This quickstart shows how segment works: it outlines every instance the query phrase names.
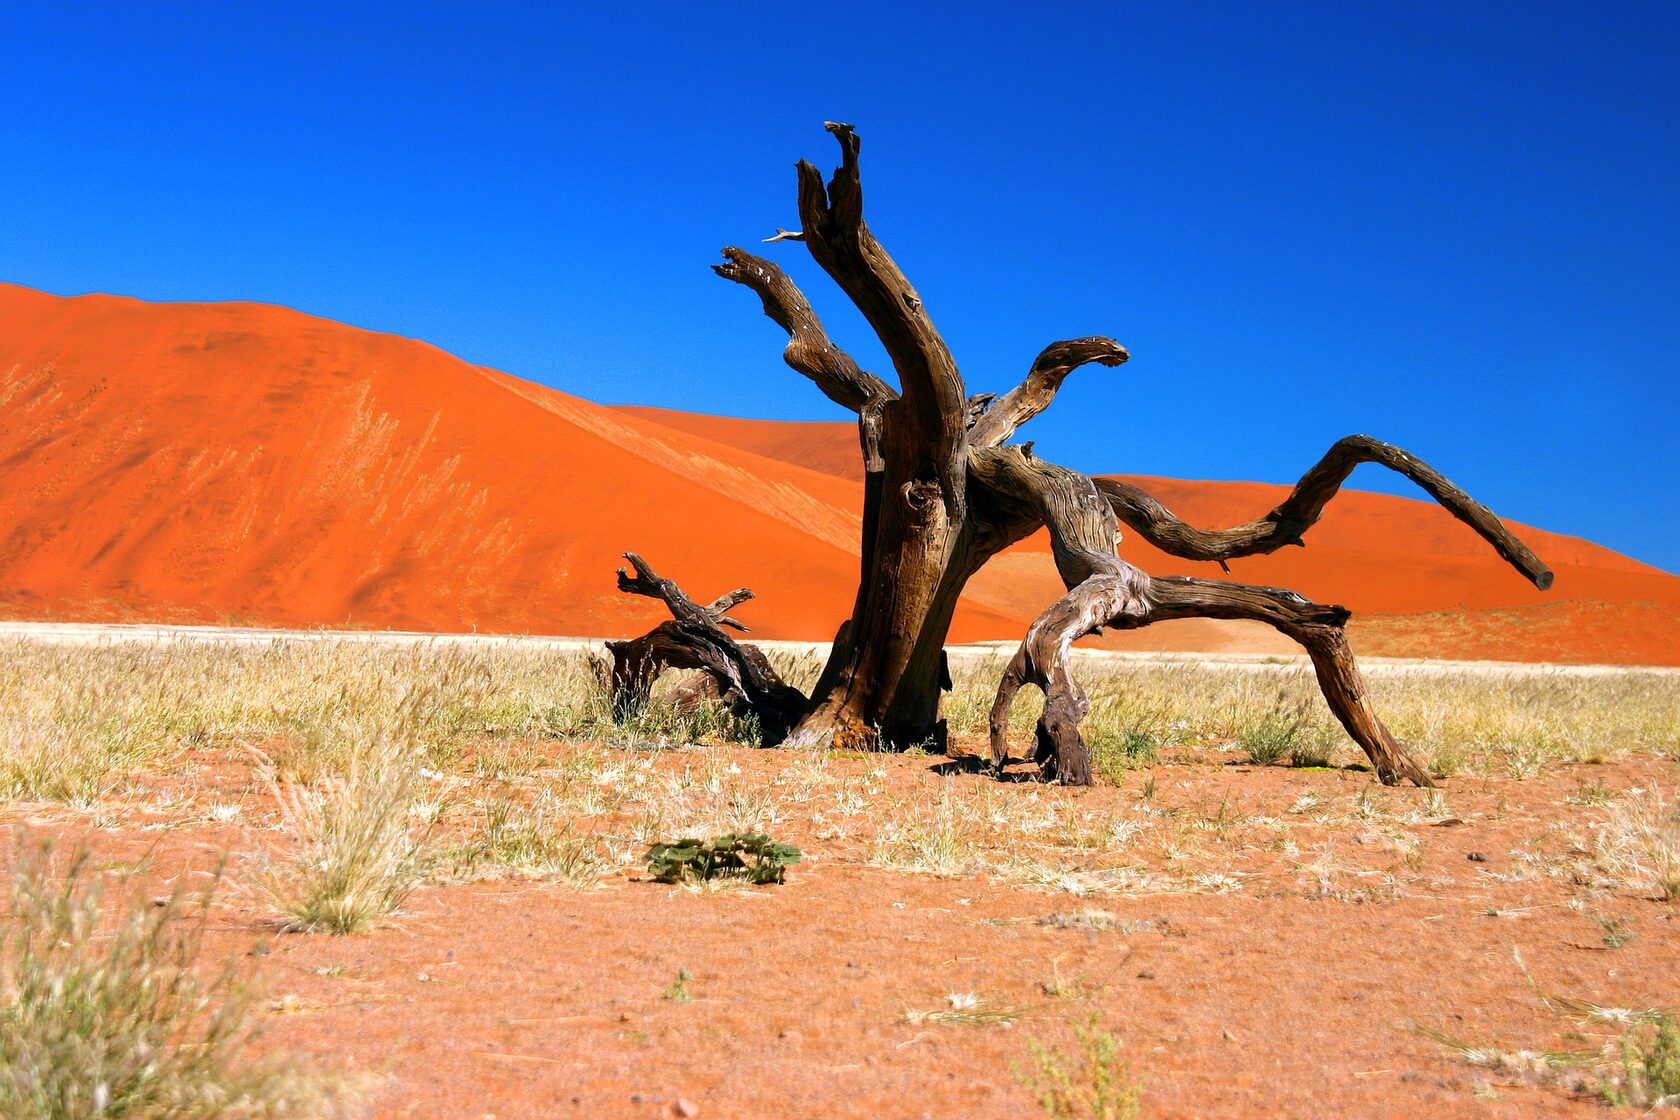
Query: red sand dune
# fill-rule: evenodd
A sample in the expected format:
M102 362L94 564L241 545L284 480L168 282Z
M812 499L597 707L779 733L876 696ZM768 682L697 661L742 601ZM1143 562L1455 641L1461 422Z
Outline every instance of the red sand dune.
M858 497L856 440L850 425L747 421L597 405L453 357L427 344L253 303L155 304L107 295L64 298L0 284L0 615L31 619L214 622L615 635L635 631L659 615L655 605L618 595L611 579L621 551L633 547L698 596L749 583L763 599L740 612L764 637L828 638L847 610L855 587ZM1385 617L1370 624L1373 640L1411 652L1530 659L1676 662L1680 653L1680 580L1584 541L1518 528L1559 573L1553 593L1536 593L1463 527L1425 502L1348 492L1299 550L1233 564L1237 578L1281 584ZM978 578L955 627L955 639L1019 638L1026 621L1061 592L1040 540L1026 542ZM1151 489L1178 513L1201 523L1245 521L1276 504L1281 487L1147 480ZM1239 625L1183 623L1114 639L1151 648L1272 648L1273 637ZM1125 555L1154 572L1205 571L1128 539Z
M1556 572L1554 588L1541 593L1508 566L1474 533L1431 501L1345 489L1306 536L1307 547L1232 561L1230 579L1285 587L1353 608L1358 649L1392 656L1662 664L1680 664L1680 578L1592 543L1511 522L1511 526ZM847 479L862 479L854 426L844 421L796 424L722 417L623 405L619 411ZM1288 496L1289 486L1259 483L1188 481L1122 474L1192 524L1224 527L1262 516ZM1061 592L1043 532L998 558L970 584L970 595L1006 613L1030 618ZM1254 651L1289 651L1296 647L1263 625L1205 621L1166 624L1138 632L1106 634L1093 643L1111 648ZM1223 577L1218 565L1170 557L1128 531L1121 554L1153 574Z

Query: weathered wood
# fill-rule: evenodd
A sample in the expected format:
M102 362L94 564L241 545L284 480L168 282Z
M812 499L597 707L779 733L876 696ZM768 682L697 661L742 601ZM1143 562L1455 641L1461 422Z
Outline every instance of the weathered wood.
M952 566L966 516L966 441L969 400L955 362L912 285L864 223L857 136L849 125L825 124L840 145L842 161L826 184L814 165L802 161L797 168L799 210L806 249L864 315L894 364L900 395L860 412L860 431L865 450L866 486L862 572L850 629L820 681L799 735L810 740L841 738L858 743L908 746L930 741L936 732L938 687L928 646L942 646L948 622L938 623L939 592L944 575Z
M862 312L892 360L899 376L900 392L919 440L919 457L934 459L940 478L948 483L958 475L966 427L966 390L954 359L925 309L920 296L865 223L858 159L860 141L851 125L825 121L825 127L841 144L842 162L825 186L820 172L809 162L798 163L799 208L806 245L813 257Z
M794 735L856 746L943 745L943 646L958 600L969 579L996 553L1042 526L1048 527L1057 569L1069 592L1035 620L1000 683L991 725L993 754L1006 758L1008 707L1021 687L1031 683L1046 692L1046 711L1035 732L1035 755L1046 775L1074 785L1091 782L1090 759L1078 729L1090 705L1071 672L1070 645L1104 626L1131 628L1174 617L1244 618L1266 621L1307 648L1328 703L1385 782L1430 779L1372 711L1343 630L1348 612L1278 589L1187 578L1153 579L1119 558L1121 522L1173 555L1221 562L1298 543L1357 464L1378 462L1414 480L1543 590L1552 574L1494 515L1426 464L1392 446L1359 435L1341 441L1299 482L1290 497L1264 518L1228 530L1190 527L1141 490L1113 479L1094 479L1035 457L1031 445L1004 446L1021 426L1049 406L1068 373L1086 363L1119 366L1130 354L1112 338L1090 337L1054 343L1039 354L1022 383L1000 397L968 393L955 361L915 290L864 222L858 136L850 125L828 123L841 149L841 164L827 182L810 162L797 164L800 231L779 230L769 241L799 241L867 319L898 372L898 389L862 369L829 338L804 296L775 264L730 247L718 274L757 291L768 315L790 334L784 358L833 400L857 414L865 477L859 587L853 606ZM720 637L726 606L691 625Z
M1074 587L1035 621L1004 675L991 712L991 750L996 764L1006 762L1008 715L1013 699L1023 684L1035 684L1046 693L1045 716L1039 721L1037 759L1046 774L1072 784L1090 784L1089 752L1078 731L1088 709L1088 702L1072 675L1069 648L1075 639L1105 626L1130 630L1168 619L1196 617L1263 621L1300 643L1309 653L1328 705L1349 735L1365 752L1384 785L1407 780L1424 787L1435 784L1404 744L1394 738L1373 710L1343 628L1350 613L1343 607L1318 604L1286 590L1185 577L1153 578L1124 563L1120 572L1096 574Z
M1096 363L1112 367L1124 363L1129 357L1127 350L1112 339L1101 337L1089 337L1053 343L1039 354L1022 384L996 400L986 412L974 422L969 434L970 444L977 447L997 446L1010 438L1019 427L1048 407L1066 376L1074 369L1085 364Z
M1554 573L1491 512L1433 468L1407 452L1367 436L1357 435L1341 438L1312 469L1303 476L1285 502L1258 520L1224 530L1203 530L1188 525L1139 488L1111 477L1095 480L1121 520L1163 551L1189 559L1219 561L1272 552L1289 545L1302 546L1304 532L1319 520L1325 507L1355 467L1366 462L1381 464L1413 480L1447 510L1489 542L1501 556L1542 591L1551 588Z
M717 275L749 287L760 296L765 314L790 334L783 360L792 368L810 378L829 399L853 412L860 412L871 400L896 398L898 394L876 375L866 372L830 338L805 296L777 265L733 246L722 249L725 263L712 266Z
M621 721L641 710L648 702L654 682L668 668L701 670L713 680L719 698L738 714L750 714L757 719L765 745L778 745L804 713L807 697L784 682L758 647L734 642L720 627L748 628L726 614L728 609L754 596L748 588L734 590L703 607L688 597L674 581L661 577L636 553L624 553L635 574L619 568L617 576L619 591L656 598L665 603L674 617L641 637L605 643L613 659L609 680L614 718Z

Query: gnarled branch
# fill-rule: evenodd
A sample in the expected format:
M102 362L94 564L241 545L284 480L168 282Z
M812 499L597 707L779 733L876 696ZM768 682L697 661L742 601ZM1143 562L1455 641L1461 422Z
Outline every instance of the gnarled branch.
M971 447L968 458L970 480L985 490L1000 509L1035 525L1044 524L1050 532L1053 559L1066 587L1073 587L1098 572L1117 572L1121 563L1116 551L1118 532L1115 516L1089 477L1033 455L1029 447L1009 446L993 448ZM1024 535L1019 528L1012 535Z
M705 609L719 625L726 625L744 632L749 632L750 628L727 615L727 611L742 602L753 599L756 595L748 588L743 587L734 590L706 605Z
M1107 337L1088 337L1052 343L1038 355L1023 383L999 398L972 426L969 435L971 445L982 447L996 446L1007 441L1019 427L1048 407L1066 376L1075 368L1092 362L1112 367L1122 364L1129 358L1127 349Z
M1164 552L1189 559L1218 561L1271 552L1288 545L1301 545L1304 532L1317 522L1329 501L1356 466L1367 461L1388 467L1416 482L1455 517L1470 526L1506 560L1542 591L1553 583L1552 571L1490 511L1427 464L1399 448L1367 436L1355 435L1340 439L1313 468L1304 475L1284 502L1259 520L1224 530L1204 530L1188 525L1139 488L1109 477L1094 480L1119 519Z
M992 753L999 765L1007 756L1006 738L1010 705L1022 684L1036 684L1045 694L1045 710L1036 728L1035 758L1046 775L1073 785L1091 783L1089 752L1078 729L1090 707L1071 670L1069 649L1074 639L1107 626L1129 630L1172 618L1201 617L1262 620L1303 645L1312 659L1326 701L1351 737L1364 749L1385 785L1404 780L1431 786L1428 774L1388 731L1368 703L1362 679L1342 629L1350 613L1341 607L1316 604L1291 591L1184 577L1154 579L1117 557L1115 520L1088 477L1029 456L1016 447L970 450L971 477L1000 501L1041 517L1050 530L1056 563L1070 591L1036 619L1000 682L991 717Z
M712 267L719 276L749 287L760 296L765 313L791 336L783 354L787 364L813 381L829 399L856 413L873 400L896 398L896 392L875 375L861 369L853 358L832 342L805 296L777 265L733 246L721 250L726 262Z
M738 644L720 629L723 624L745 631L746 627L725 614L728 609L753 597L751 590L741 587L701 607L673 581L661 577L638 554L626 552L635 574L619 568L617 578L620 591L652 597L665 603L674 617L641 637L605 643L614 660L609 681L615 718L624 719L644 707L655 680L667 668L700 669L712 679L719 697L739 714L750 713L758 719L766 746L780 742L803 713L807 697L784 682L757 646Z
M958 453L966 433L966 397L963 382L949 349L924 309L920 296L865 224L858 161L859 139L850 125L826 121L825 126L841 144L842 162L825 186L820 172L809 162L798 163L799 207L805 242L812 255L866 317L898 371L901 396L911 412L924 446L946 479L956 478Z
M744 631L748 628L725 615L728 609L755 596L749 588L739 588L703 606L690 599L674 581L659 576L639 554L627 551L624 556L632 565L634 575L622 568L616 571L618 589L623 593L640 595L657 599L664 603L677 621L692 622L703 625L729 625Z
M1195 617L1264 621L1301 644L1312 659L1325 700L1346 731L1366 753L1382 783L1392 785L1406 779L1422 787L1435 784L1403 743L1396 740L1373 710L1343 628L1349 614L1343 607L1317 604L1286 590L1182 577L1153 579L1126 564L1124 572L1095 575L1076 587L1036 620L1004 675L991 713L992 757L1001 765L1006 759L1009 708L1022 683L1034 683L1046 693L1045 713L1038 725L1035 757L1047 775L1071 784L1091 783L1089 754L1078 729L1090 706L1069 669L1069 647L1075 638L1107 626L1122 629L1140 628L1162 620Z

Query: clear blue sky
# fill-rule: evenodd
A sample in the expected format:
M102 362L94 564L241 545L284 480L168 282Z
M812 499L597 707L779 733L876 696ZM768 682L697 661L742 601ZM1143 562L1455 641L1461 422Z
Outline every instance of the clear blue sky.
M717 250L795 223L792 161L835 159L823 119L852 121L861 130L868 218L919 288L976 391L1007 388L1048 340L1112 333L1135 355L1125 368L1084 370L1028 432L1044 455L1087 470L1290 482L1342 434L1364 431L1406 446L1511 518L1586 537L1680 571L1680 8L1671 3L1112 5L896 4L851 15L844 5L470 5L10 4L0 14L6 93L0 116L0 278L62 293L108 291L155 299L256 299L429 340L459 355L598 400L777 418L843 418L778 359L782 340L749 293L710 274ZM767 247L794 272L840 341L875 369L888 368L866 328L796 244ZM1355 485L1412 494L1406 483L1366 466Z

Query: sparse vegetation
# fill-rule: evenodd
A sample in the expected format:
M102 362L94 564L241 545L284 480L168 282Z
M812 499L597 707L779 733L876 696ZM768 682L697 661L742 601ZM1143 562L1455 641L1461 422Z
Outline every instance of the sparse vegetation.
M0 1114L12 1120L93 1120L223 1120L330 1116L347 1099L342 1085L306 1072L281 1056L254 1056L250 1047L257 1034L249 990L230 964L204 969L199 961L203 920L216 880L196 894L178 883L172 894L153 902L130 880L116 880L98 871L88 848L60 857L50 845L18 836L9 876L9 911L0 927Z
M1120 1040L1103 1027L1100 1012L1093 1012L1085 1025L1073 1025L1074 1054L1066 1056L1036 1039L1028 1039L1029 1065L1015 1067L1015 1075L1047 1115L1057 1120L1133 1120L1140 1112L1141 1086L1123 1055Z
M1638 935L1630 926L1628 920L1624 915L1608 918L1600 916L1595 918L1602 931L1602 941L1606 948L1613 950L1622 948Z
M1652 891L1668 902L1680 901L1680 798L1668 798L1659 789L1634 792L1609 807L1609 819L1597 836L1597 853L1600 864L1608 873L1636 888Z
M562 881L581 887L595 885L606 864L594 835L574 835L574 824L569 818L560 823L537 807L527 806L505 795L488 799L481 807L472 833L464 840L439 854L438 865L452 868L455 875L466 878L489 878L508 874Z
M1680 1108L1680 1024L1672 1007L1616 1007L1545 991L1534 978L1519 953L1514 953L1516 966L1538 1001L1552 1012L1582 1024L1612 1025L1621 1031L1598 1050L1512 1050L1496 1046L1473 1046L1442 1030L1414 1024L1415 1030L1458 1053L1466 1062L1533 1083L1554 1085L1579 1093L1594 1093L1609 1104L1647 1109ZM1588 1041L1586 1036L1572 1031L1573 1040Z
M941 1005L930 1009L904 1008L900 1016L905 1025L918 1026L928 1024L1011 1027L1026 1013L1023 1009L1006 1004L974 991L947 993Z
M1636 1025L1624 1033L1619 1044L1621 1063L1620 1077L1610 1081L1603 1087L1603 1095L1609 1103L1646 1109L1667 1108L1680 1109L1680 1022L1664 1014L1653 1023Z
M0 796L87 805L114 791L148 761L177 751L238 744L258 746L273 757L280 776L306 782L343 769L342 746L370 728L403 728L431 767L446 767L472 744L522 746L478 756L492 776L539 764L528 745L554 739L597 741L622 749L656 750L705 741L755 742L756 731L714 703L682 707L668 702L676 673L631 724L614 725L606 692L586 655L537 647L390 646L348 641L241 646L191 643L70 648L15 640L0 658ZM1534 774L1558 762L1593 760L1641 751L1680 758L1680 674L1635 670L1591 676L1543 671L1470 675L1417 670L1395 673L1370 665L1369 687L1395 734L1418 745L1438 774ZM1290 660L1237 668L1096 658L1079 669L1093 708L1083 727L1100 773L1113 782L1173 748L1231 744L1273 762L1305 743L1302 764L1346 746L1305 668ZM953 735L981 741L1001 660L960 659L946 712ZM775 653L771 657L785 680L804 688L820 665L811 654ZM1026 742L1042 705L1031 691L1015 704L1011 727L1014 741Z
M735 843L776 836L834 863L876 866L885 884L906 872L987 883L997 891L923 883L882 906L962 916L1005 928L1031 919L981 911L1008 890L1049 894L1044 922L1075 964L1044 965L1020 983L1061 1010L1091 997L1079 953L1095 938L1124 953L1128 938L1167 924L1137 917L1132 901L1187 892L1309 899L1324 907L1479 893L1461 912L1525 919L1539 911L1501 884L1548 885L1577 915L1570 937L1617 950L1650 925L1627 891L1658 898L1673 854L1673 802L1665 772L1680 678L1660 673L1451 677L1424 670L1369 674L1397 731L1483 781L1456 783L1449 793L1385 790L1361 775L1269 772L1249 782L1206 782L1271 729L1289 745L1273 761L1315 767L1347 749L1297 662L1222 667L1095 657L1080 671L1093 696L1086 728L1099 776L1127 791L1004 783L972 774L962 760L811 749L738 751L742 728L703 706L682 712L660 692L628 730L595 717L602 696L583 657L523 646L400 650L347 642L264 647L169 646L151 650L18 648L19 660L0 663L0 773L23 814L120 830L215 830L245 837L260 902L301 929L376 928L418 884L518 878L537 882L503 890L551 898L555 887L598 888L646 866L649 849L664 844L666 873L699 889L745 890L752 876L696 873ZM1662 1069L1659 1020L1609 1018L1610 1008L1568 1014L1615 1028L1586 1065L1568 1063L1577 1039L1538 1061L1559 1081L1592 1071L1590 1090L1637 1081L1623 1070L1619 1037ZM979 746L999 661L956 658L947 714L960 747ZM903 1011L920 1028L1017 1022L1022 1007L956 989ZM1076 1090L1085 1083L1089 1059L1073 1039L1050 1057ZM274 1001L273 1014L330 1014L331 995L311 992ZM1541 807L1526 781L1591 756L1619 765L1551 777ZM815 659L772 652L787 680L815 671ZM1015 743L1025 745L1036 716L1032 694L1018 705ZM1640 935L1623 957L1641 968L1661 939ZM468 971L428 963L421 980L449 985ZM961 973L920 979L915 991L976 982ZM1543 831L1528 824L1544 806L1558 810ZM1590 915L1626 912L1597 929ZM611 906L611 889L587 902Z
M1304 698L1291 707L1281 695L1272 709L1240 730L1236 742L1256 765L1272 765L1294 746L1306 720L1308 709Z
M703 882L718 879L741 879L756 886L784 883L787 868L801 860L801 852L791 845L776 842L761 834L726 834L710 840L692 839L652 845L646 855L647 866L656 881L668 883Z
M386 733L371 732L349 747L344 774L324 777L310 784L271 778L274 794L298 846L291 854L271 860L261 876L277 907L290 917L290 928L305 931L322 930L342 934L358 931L374 919L397 910L424 873L425 842L432 814L416 811L423 782L421 758L414 747Z
M1561 762L1588 762L1641 753L1680 758L1680 673L1634 669L1588 675L1544 667L1473 674L1413 667L1397 672L1368 661L1364 667L1374 702L1396 737L1414 744L1438 777L1458 774L1534 776ZM1293 765L1333 764L1338 751L1353 749L1321 698L1310 670L1299 659L1275 659L1233 667L1209 666L1190 661L1155 662L1098 656L1078 669L1093 706L1082 728L1097 760L1099 743L1111 755L1106 778L1118 781L1130 767L1116 747L1129 744L1139 759L1146 741L1162 752L1176 746L1215 748L1231 744L1265 765L1289 757ZM991 696L1001 664L993 658L958 664L947 714L953 734L983 739ZM1011 720L1011 740L1027 743L1042 706L1035 692L1017 699Z
M681 967L671 982L662 992L662 998L672 1002L685 1003L693 1001L693 996L689 991L687 985L694 978L686 967Z
M941 790L937 804L897 805L879 826L872 856L874 864L919 873L947 877L964 874L974 868L982 846L984 816L963 803L948 790Z

